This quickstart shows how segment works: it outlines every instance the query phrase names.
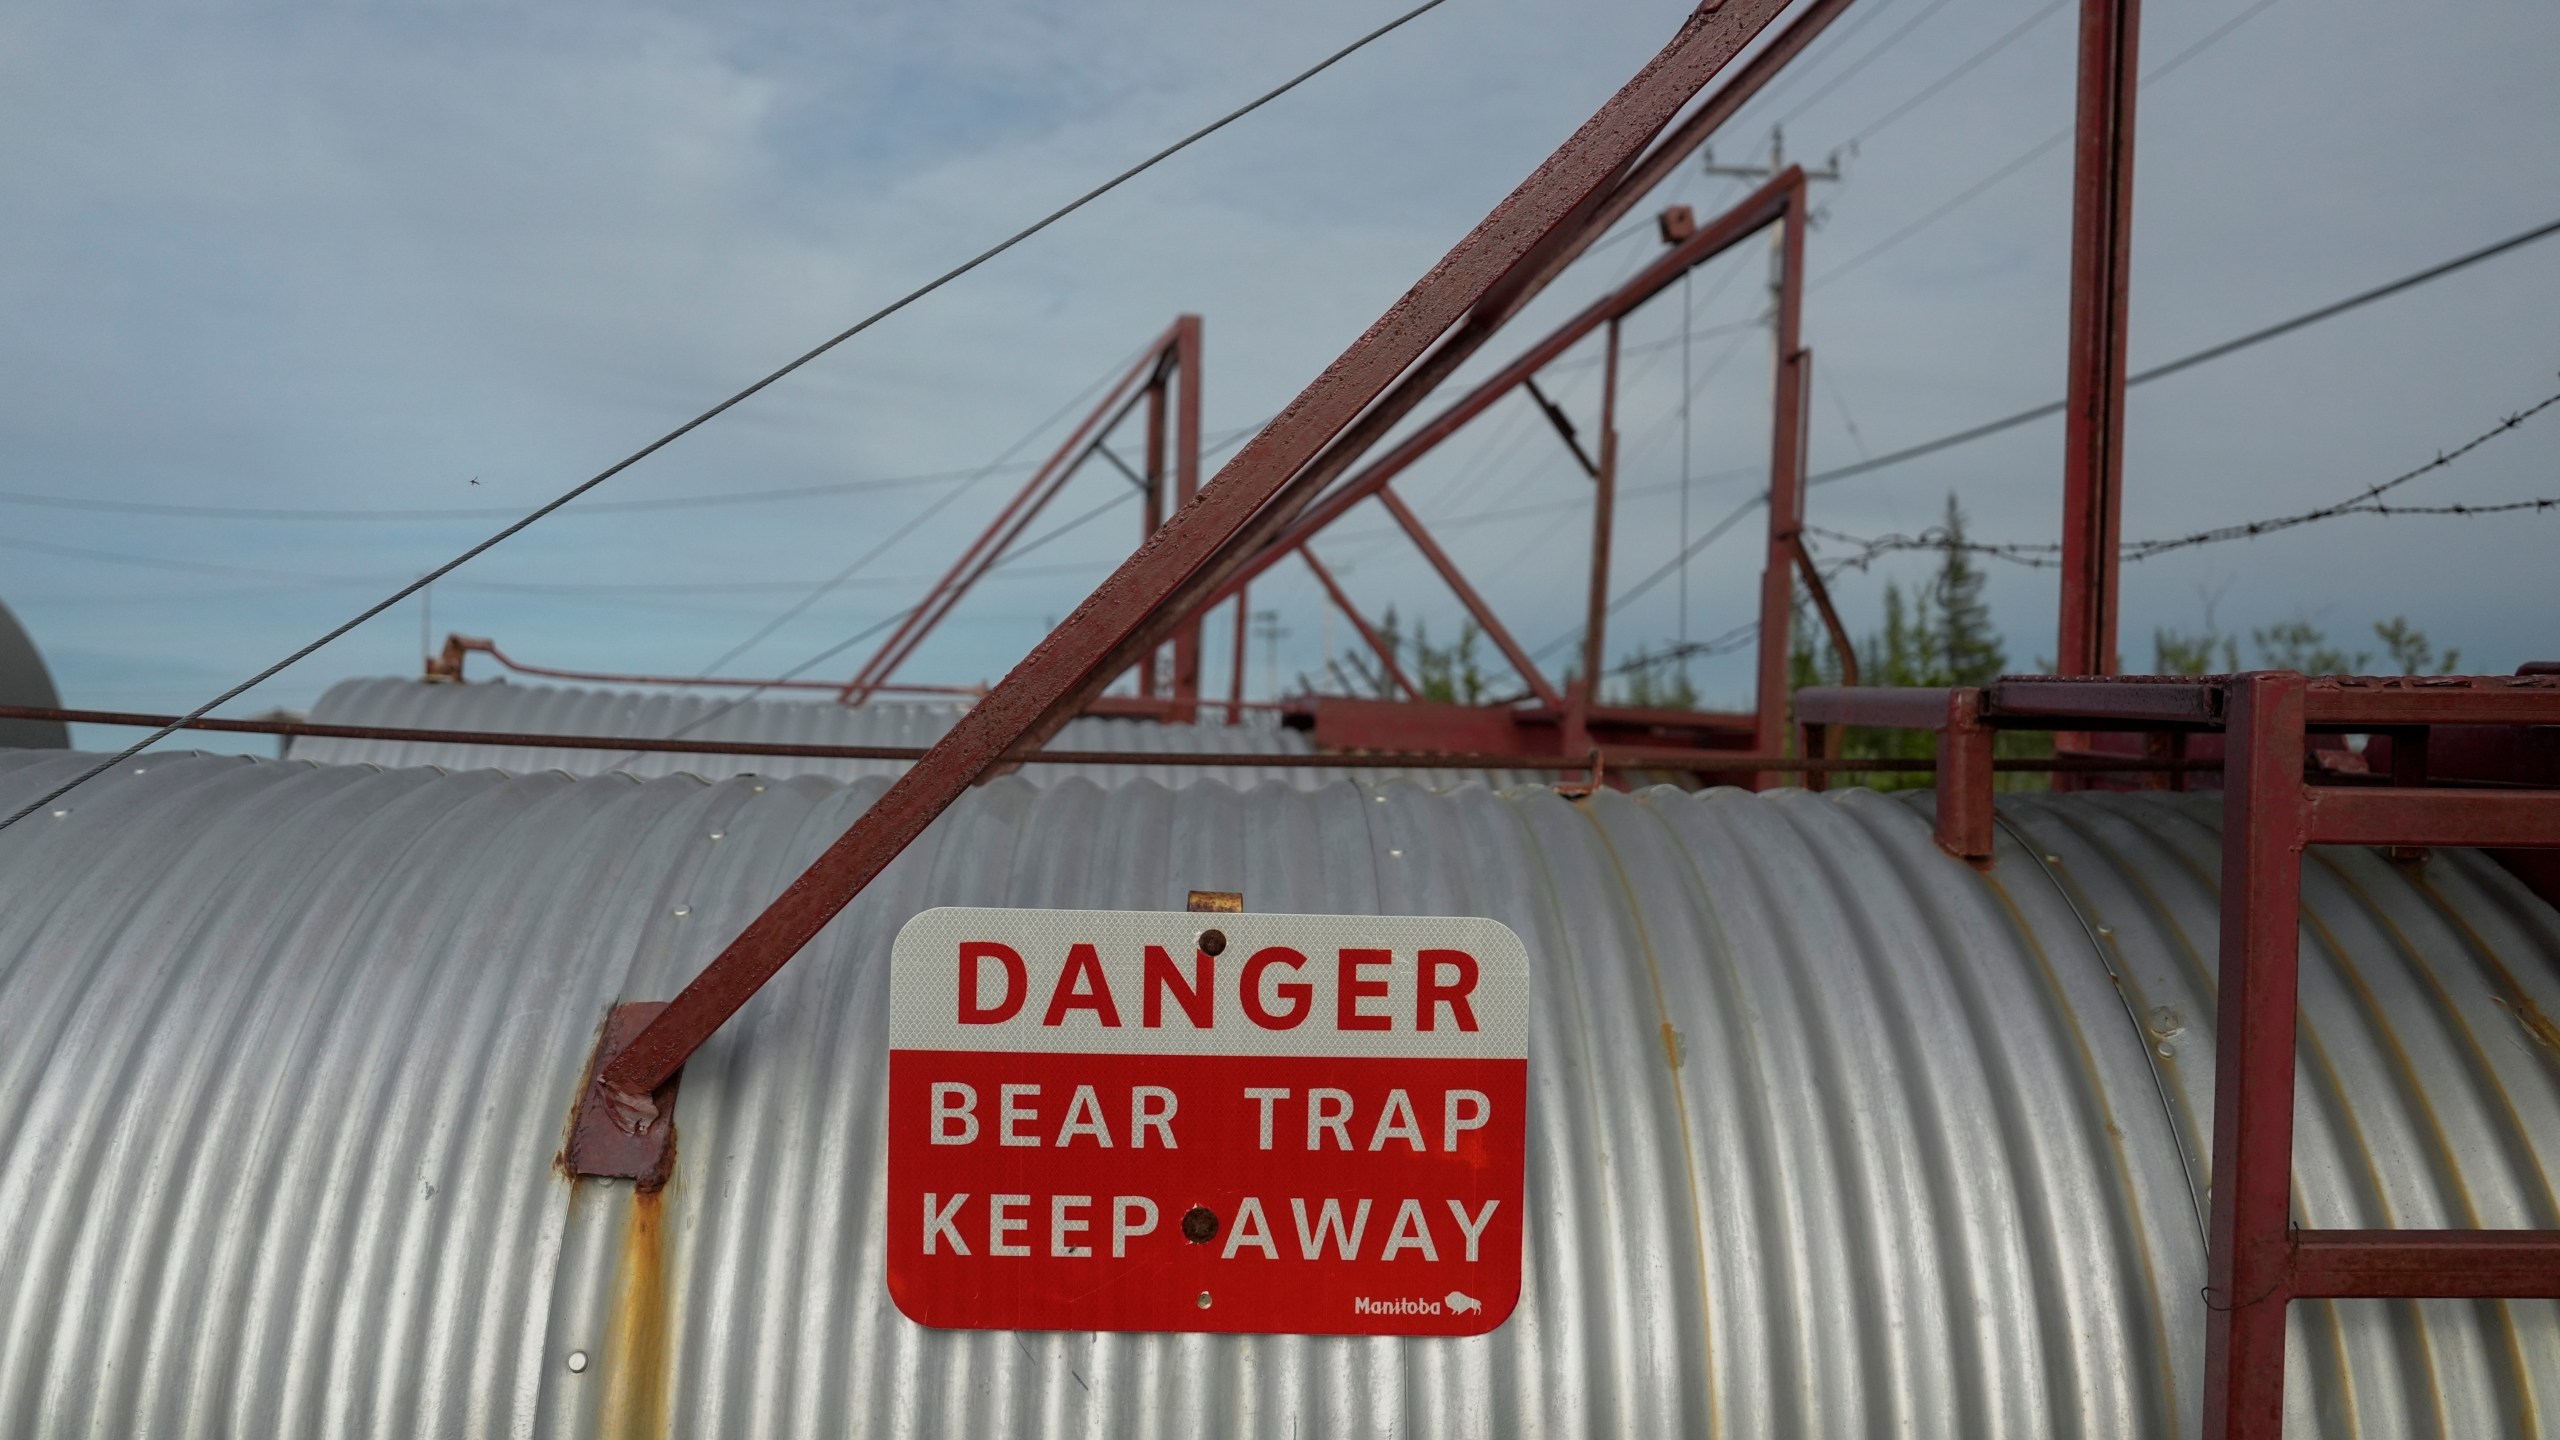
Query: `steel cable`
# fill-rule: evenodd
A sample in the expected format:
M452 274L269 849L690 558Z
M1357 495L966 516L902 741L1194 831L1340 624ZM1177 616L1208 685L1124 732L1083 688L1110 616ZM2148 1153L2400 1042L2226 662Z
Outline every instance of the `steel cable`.
M200 718L295 665L433 583L875 325L969 273L1191 145L1258 110L1375 41L1447 2L1426 0L1345 45L1275 87L1167 145L1002 240L880 308L443 563L263 669L188 712L181 721L165 726L0 820L0 831L11 827L176 732L180 725Z

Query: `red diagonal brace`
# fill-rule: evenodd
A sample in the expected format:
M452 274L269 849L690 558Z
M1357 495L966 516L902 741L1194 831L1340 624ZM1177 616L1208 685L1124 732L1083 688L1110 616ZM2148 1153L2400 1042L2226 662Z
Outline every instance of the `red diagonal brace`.
M1328 568L1322 564L1311 547L1302 547L1299 553L1335 605L1351 622L1381 664L1385 677L1412 699L1422 699L1421 692L1405 674L1392 646L1375 630L1342 588Z
M1074 475L1082 463L1140 399L1160 399L1163 370L1178 357L1189 366L1181 373L1189 438L1194 447L1191 463L1196 467L1197 414L1195 409L1198 339L1196 317L1181 316L1117 381L1047 460L987 526L839 694L841 702L860 705L885 688L888 678L906 661L978 581L994 568L1017 538ZM1151 462L1158 449L1151 434Z
M1201 493L1109 578L739 935L599 1077L620 1123L636 1126L654 1112L647 1096L964 791L1018 745L1044 740L1094 693L1188 618L1188 607L1170 607L1188 584L1215 580L1269 536L1246 527L1286 492L1300 505L1339 470L1310 466L1358 420L1363 444L1417 404L1429 388L1406 373L1431 354L1419 373L1437 382L1609 222L1630 166L1680 110L1784 9L1784 0L1724 0L1689 16L1669 44L1241 451ZM1432 347L1463 321L1474 332L1465 345ZM1505 301L1490 314L1475 312L1499 288ZM1403 377L1399 407L1377 403Z
M1525 649L1507 629L1418 518L1391 488L1380 488L1375 494L1510 664L1532 693L1552 708L1562 709L1565 701L1541 673Z

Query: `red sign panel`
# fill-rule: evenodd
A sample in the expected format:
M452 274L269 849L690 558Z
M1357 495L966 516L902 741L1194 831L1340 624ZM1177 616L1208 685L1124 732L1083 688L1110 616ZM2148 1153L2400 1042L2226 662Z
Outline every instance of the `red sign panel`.
M888 1286L902 1313L925 1325L966 1328L1468 1335L1498 1327L1516 1305L1521 1277L1525 1150L1527 961L1519 939L1495 921L1450 918L939 909L915 917L893 946L888 1145Z

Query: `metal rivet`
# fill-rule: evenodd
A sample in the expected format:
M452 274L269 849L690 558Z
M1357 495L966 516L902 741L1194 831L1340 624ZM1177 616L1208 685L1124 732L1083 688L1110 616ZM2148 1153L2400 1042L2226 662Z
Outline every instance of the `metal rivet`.
M1204 1243L1215 1237L1220 1225L1218 1216L1206 1207L1196 1205L1185 1213L1180 1223L1180 1229L1185 1238L1194 1243Z
M1401 857L1404 853L1401 848L1391 848L1388 852L1391 857Z
M2164 1058L2174 1058L2174 1048L2165 1042L2156 1047L2159 1055Z
M566 1360L567 1367L571 1373L582 1373L588 1368L589 1360L587 1353L581 1350L570 1352Z
M67 809L56 809L51 812L53 818L64 818L71 812Z
M1197 1296L1196 1303L1199 1308L1204 1309L1210 1308L1212 1301L1211 1292L1203 1291Z
M712 841L716 842L725 838L724 832L711 832L708 838Z
M1227 945L1227 938L1220 929L1208 929L1200 933L1196 943L1200 953L1214 957L1222 954Z
M2062 863L2062 859L2059 855L2047 853L2043 858L2045 862L2050 865L2058 865Z
M679 905L672 908L672 914L677 917L683 917L689 914L689 906L685 905Z

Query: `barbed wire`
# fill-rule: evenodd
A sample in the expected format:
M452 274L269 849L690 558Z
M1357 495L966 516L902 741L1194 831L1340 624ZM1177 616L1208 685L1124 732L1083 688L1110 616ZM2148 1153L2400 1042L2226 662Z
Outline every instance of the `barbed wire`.
M2560 392L2505 417L2486 431L2416 467L2369 486L2344 499L2297 514L2220 526L2179 536L2126 542L2119 549L2122 560L2137 561L2191 547L2255 538L2347 515L2466 517L2560 509L2560 496L2503 502L2402 505L2386 504L2379 497L2454 463L2490 441L2521 427L2528 419L2560 403ZM1852 555L1824 557L1826 576L1852 569L1863 570L1884 555L1909 551L1964 552L2033 568L2059 568L2062 547L2055 543L1961 541L1941 525L1913 535L1893 534L1868 538L1808 525L1805 534L1857 548Z

